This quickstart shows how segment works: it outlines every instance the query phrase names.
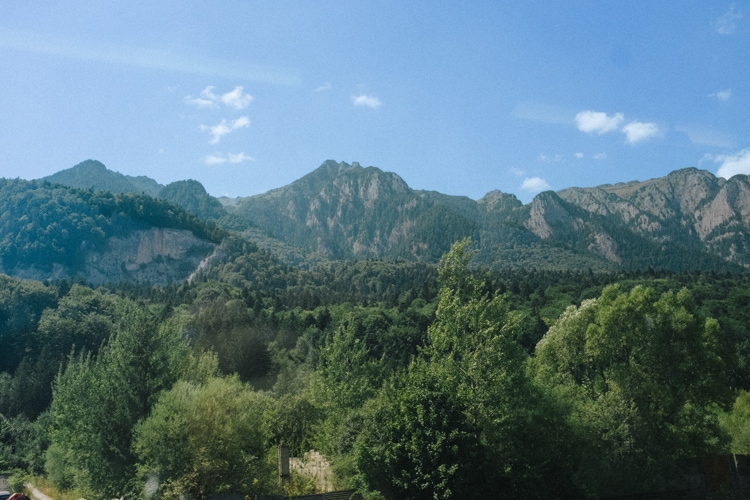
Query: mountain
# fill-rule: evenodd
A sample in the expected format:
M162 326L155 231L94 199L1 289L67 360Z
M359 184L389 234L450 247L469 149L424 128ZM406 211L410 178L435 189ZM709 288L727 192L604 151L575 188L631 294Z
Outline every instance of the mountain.
M108 190L121 204L128 196L163 204L159 210L175 214L173 205L239 234L291 265L308 266L328 260L384 259L436 263L455 241L470 236L476 250L475 263L491 268L590 269L595 272L657 268L679 271L706 270L735 272L750 268L750 181L743 174L726 180L694 168L679 170L661 178L594 187L542 192L525 206L514 195L492 190L479 200L410 188L397 173L330 160L293 183L256 196L232 199L211 197L197 180L178 181L163 187L148 177L132 177L113 172L97 161L89 160L44 179L82 187L71 197L103 197ZM70 238L70 228L65 237L51 238L66 225L51 218L45 222L36 242L16 221L2 236L2 269L23 276L45 275L30 257L36 254L46 263L62 257L58 247ZM126 273L115 272L107 259L97 258L110 273L95 274L92 261L80 262L93 242L108 241L131 230L108 221L101 228L98 209L91 208L89 216L107 237L102 240L86 223L76 220L75 230L93 231L91 235L75 233L83 246L59 262L65 271L45 270L53 275L85 276L89 281L155 279L155 271L136 272L132 264ZM154 251L152 256L182 261L182 253L169 253L168 245L185 246L168 238L169 244ZM82 216L88 211L70 208L59 213L63 220ZM170 272L162 281L185 279L180 273ZM33 189L65 189L43 182ZM145 238L152 241L163 237L151 233ZM183 272L196 263L185 260ZM82 189L99 189L84 196ZM145 253L137 265L150 260ZM154 194L156 200L143 194L147 190ZM15 263L15 255L26 256Z
M535 267L541 269L589 268L597 270L664 268L677 271L700 270L739 270L750 266L747 231L750 220L750 190L747 176L737 176L727 181L695 168L677 171L664 178L592 188L577 188L539 193L529 205L524 205L513 195L494 191L477 201L464 197L411 189L397 174L379 169L329 160L311 173L286 186L259 195L222 201L227 211L243 217L259 229L288 244L337 259L400 259L434 262L458 239L471 235L477 250L476 262L493 267Z
M226 235L224 231L165 201L140 194L113 194L109 192L76 189L46 182L0 179L0 272L18 277L41 280L58 279L80 279L95 284L114 282L148 282L159 284L184 281L213 253Z
M319 168L290 185L259 195L237 200L224 208L232 213L240 215L279 240L337 259L388 258L435 261L457 240L474 233L473 221L463 216L460 212L434 202L431 195L412 190L398 175L372 167L363 168L358 164L337 163L331 160L322 164ZM433 229L437 223L443 229L437 237Z
M157 193L156 197L166 200L204 219L219 219L226 214L225 210L219 200L209 195L201 183L194 180L185 180L171 183L164 187Z
M750 267L750 241L747 234L750 229L750 179L745 175L738 175L727 180L713 176L710 172L689 168L675 171L664 177L643 182L632 182L588 188L569 188L558 193L559 197L591 214L609 222L610 226L640 237L657 247L657 256L672 261L667 267L671 268L680 267L679 258L686 259L690 253L701 253L707 265L712 266L711 258L745 267ZM617 240L610 236L615 245L611 250L617 255Z
M140 193L155 197L164 186L145 176L132 177L109 170L101 162L89 159L72 167L43 178L39 180L76 188L108 191L116 194L121 193Z
M177 181L165 186L146 176L129 176L107 169L105 165L95 160L87 160L67 169L63 170L39 180L74 188L106 191L116 194L132 193L137 194L145 194L152 197L163 199L188 211L201 218L217 220L226 215L224 208L218 200L207 193L204 187L200 182L193 180L187 180Z

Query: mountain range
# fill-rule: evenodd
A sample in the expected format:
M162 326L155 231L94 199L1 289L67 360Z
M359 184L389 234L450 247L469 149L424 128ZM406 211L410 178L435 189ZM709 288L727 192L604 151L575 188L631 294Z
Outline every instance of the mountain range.
M594 272L658 268L680 272L699 270L739 272L750 267L750 179L742 174L727 180L694 168L680 169L660 178L593 187L541 192L525 206L514 195L492 190L479 200L410 188L397 173L329 160L293 183L253 197L213 198L197 180L183 180L165 186L145 176L133 177L111 171L98 161L89 160L38 181L5 181L6 201L0 221L0 259L4 273L36 278L77 277L98 283L109 280L166 282L186 279L220 244L219 227L257 243L287 263L305 266L329 260L383 259L436 263L455 241L470 236L476 250L475 263L492 268L590 269ZM76 244L61 253L63 235ZM48 200L44 203L24 204L17 201L22 198ZM134 207L140 203L151 207L147 217ZM186 240L180 244L172 231L180 231ZM72 226L53 238L61 224ZM87 221L71 225L67 219L71 217ZM23 217L37 222L23 224Z

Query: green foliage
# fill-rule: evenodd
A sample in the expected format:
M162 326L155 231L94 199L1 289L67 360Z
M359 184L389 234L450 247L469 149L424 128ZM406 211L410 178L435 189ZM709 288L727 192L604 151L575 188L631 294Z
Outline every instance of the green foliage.
M54 287L50 287L35 281L15 279L0 273L0 345L2 345L3 354L0 360L0 372L13 373L22 360L27 350L31 348L31 334L36 328L43 311L47 308L54 307L57 300L57 293Z
M428 329L428 341L422 352L423 357L414 360L405 374L398 374L365 407L363 427L356 448L357 463L360 476L367 487L378 489L388 497L405 498L477 498L505 494L515 497L564 496L572 491L564 473L558 473L555 469L565 469L566 463L545 458L561 451L559 436L567 434L556 427L562 421L554 408L525 376L527 355L517 341L518 316L510 312L502 295L486 294L485 283L468 273L470 240L465 240L456 244L441 260L439 280L441 285L435 321Z
M226 214L221 204L217 199L210 196L200 182L193 180L186 180L171 183L160 190L158 194L158 197L170 202L203 219L218 219Z
M388 498L434 499L443 498L466 498L481 482L482 452L478 428L466 418L466 402L461 398L457 398L447 379L439 377L422 362L411 365L407 373L392 380L365 407L364 425L355 445L357 467L366 488L380 491Z
M279 492L268 455L282 441L298 456L313 447L324 454L334 467L337 485L378 490L387 497L556 498L622 493L657 482L660 467L685 457L722 449L728 441L717 426L718 414L737 451L744 449L745 401L739 398L731 414L720 413L730 389L748 388L750 302L747 276L710 273L671 274L662 270L612 274L524 269L487 272L477 267L471 243L464 239L443 258L439 269L428 263L370 261L327 263L301 270L284 264L254 244L235 236L223 239L217 257L194 282L171 286L121 285L95 290L63 282L51 285L0 276L0 350L15 353L0 366L0 463L37 472L44 466L53 483L91 497L139 493L148 478L161 499L226 492ZM244 444L245 455L231 453L238 469L221 462L225 431ZM104 193L81 193L112 209L118 198ZM451 206L463 217L476 217L469 199ZM237 422L204 427L224 420L218 409L225 407ZM113 208L106 220L134 220ZM144 217L154 205L130 206ZM298 481L295 492L309 492L309 483Z
M727 404L728 393L724 376L726 359L718 323L712 319L702 320L696 315L694 301L686 290L665 293L657 299L651 289L637 286L628 294L613 286L605 289L599 299L586 301L579 307L570 307L549 331L537 347L536 365L543 383L563 396L570 406L569 422L582 439L582 460L577 479L586 490L600 495L626 492L631 488L647 488L655 484L663 467L681 458L698 456L721 449L723 440L712 406Z
M23 415L7 418L0 414L0 470L20 469L29 471L36 474L43 472L43 452L47 445L47 431L46 427L48 420L44 414L33 422Z
M733 454L750 454L750 394L742 389L738 394L733 404L731 411L720 415L721 426L731 439L730 449Z
M213 493L255 493L270 490L268 479L271 475L264 460L265 441L262 432L262 415L270 400L246 386L236 377L212 378L203 383L179 382L170 390L161 395L148 418L138 425L134 432L134 449L140 460L141 476L156 476L165 489L202 499Z
M7 483L13 492L23 492L25 488L25 484L29 479L28 474L22 469L14 469L11 474L7 479Z
M115 327L115 311L119 298L103 291L96 291L75 283L70 289L66 295L61 298L55 309L45 309L37 327L36 340L37 345L44 346L59 354L66 355L74 348L77 352L88 351L97 351L101 344L110 337Z
M104 249L109 238L128 234L135 229L154 227L189 230L197 237L218 244L228 235L225 231L165 201L140 194L114 194L107 192L81 190L45 183L0 179L0 265L5 272L31 275L52 276L56 264L73 275L84 268L87 253Z
M185 368L183 364L186 357L173 355L183 350L183 341L169 328L159 329L148 313L131 304L126 304L120 315L121 320L116 333L95 359L89 354L72 359L55 381L53 402L51 408L51 438L53 455L48 455L48 471L64 480L55 486L69 488L71 480L75 487L98 495L122 495L128 486L128 481L134 476L135 458L131 448L133 427L141 419L147 416L160 391L170 388Z

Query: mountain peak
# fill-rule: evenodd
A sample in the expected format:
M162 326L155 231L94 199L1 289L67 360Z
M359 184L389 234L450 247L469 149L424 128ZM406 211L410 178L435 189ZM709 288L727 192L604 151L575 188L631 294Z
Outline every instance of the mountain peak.
M162 187L155 180L144 177L132 177L110 170L100 161L89 159L69 168L43 178L42 180L80 189L103 190L115 193L142 193L152 196L156 196Z

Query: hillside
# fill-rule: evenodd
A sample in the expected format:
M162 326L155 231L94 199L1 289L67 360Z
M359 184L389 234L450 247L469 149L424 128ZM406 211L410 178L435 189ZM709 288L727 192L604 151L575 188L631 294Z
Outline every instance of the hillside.
M80 279L95 284L114 282L137 282L166 283L184 281L223 239L225 233L167 202L144 195L116 194L69 188L47 182L41 183L18 180L0 179L0 272L19 277L41 280L58 279Z

